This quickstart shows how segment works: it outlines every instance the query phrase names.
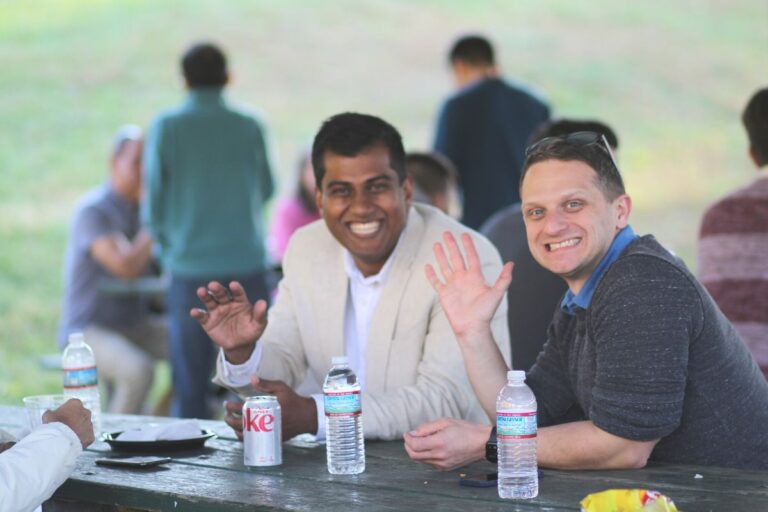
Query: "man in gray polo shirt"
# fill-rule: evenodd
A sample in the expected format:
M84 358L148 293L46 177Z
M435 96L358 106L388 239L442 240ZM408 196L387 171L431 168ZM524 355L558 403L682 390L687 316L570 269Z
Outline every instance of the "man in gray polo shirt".
M538 401L538 465L564 469L636 468L652 461L768 470L768 384L739 336L697 279L650 235L637 237L629 225L631 202L605 138L591 131L543 139L528 149L521 182L522 207L531 254L544 267L562 277L570 287L553 319L544 349L526 378ZM473 349L463 351L469 377L487 414L494 414L496 393L505 383L505 366L498 355L486 320L502 299L512 279L511 264L507 264L493 288L486 285L476 263L473 246L465 240L468 267L454 239L448 239L448 257L441 246L436 250L442 281L430 265L427 274L456 333L458 342ZM439 420L405 435L407 449L412 458L445 469L482 458L491 428L455 420Z
M167 330L164 320L150 314L148 298L138 295L117 296L104 293L102 287L106 279L130 279L149 273L152 241L147 232L140 229L139 216L139 200L141 189L141 162L142 144L141 129L136 126L123 126L116 135L111 158L108 182L88 192L79 202L72 219L64 266L64 293L58 341L60 347L65 346L69 333L83 331L86 341L94 350L100 378L109 383L113 392L107 410L116 413L139 413L152 383L155 359L164 357L167 349Z

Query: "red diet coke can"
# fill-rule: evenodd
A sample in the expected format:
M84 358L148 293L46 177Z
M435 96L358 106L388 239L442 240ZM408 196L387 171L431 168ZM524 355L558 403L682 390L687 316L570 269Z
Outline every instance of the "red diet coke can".
M274 466L282 464L281 409L278 400L273 396L266 395L250 397L245 401L242 412L244 449L244 465L248 467L257 467Z

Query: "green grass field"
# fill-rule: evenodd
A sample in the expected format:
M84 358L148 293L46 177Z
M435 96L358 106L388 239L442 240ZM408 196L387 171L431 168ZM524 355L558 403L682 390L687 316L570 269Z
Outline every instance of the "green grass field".
M61 267L69 214L77 196L104 179L110 140L115 127L128 121L146 125L157 111L179 101L183 93L177 63L180 52L190 42L207 38L221 44L229 54L235 81L229 91L234 99L259 108L268 120L283 191L290 187L296 151L308 143L322 119L339 111L356 110L380 115L402 130L408 149L428 148L439 101L451 88L444 54L453 37L465 31L482 31L495 41L501 66L509 77L534 85L549 98L558 115L601 118L616 128L621 139L620 162L634 203L633 224L638 233L652 232L694 267L697 222L706 204L735 186L748 182L753 170L747 158L745 137L738 118L748 96L768 82L768 4L763 0L649 1L645 2L500 0L496 1L298 1L188 1L0 0L0 381L0 403L18 403L21 396L60 390L59 374L39 370L38 355L54 352L61 288Z

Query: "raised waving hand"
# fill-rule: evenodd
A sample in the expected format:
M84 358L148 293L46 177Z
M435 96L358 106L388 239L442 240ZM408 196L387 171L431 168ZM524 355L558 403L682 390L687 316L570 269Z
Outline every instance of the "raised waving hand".
M482 271L482 266L477 251L469 234L465 233L461 235L466 257L461 254L457 242L451 233L445 232L443 238L445 247L439 242L433 246L442 280L431 265L425 265L426 276L437 293L444 312L459 342L468 376L474 391L489 418L495 417L495 396L506 380L507 365L494 339L491 323L495 313L503 299L512 279L513 263L506 263L492 286L488 286Z
M267 324L267 303L262 299L252 305L249 301L245 291L238 282L231 282L228 288L215 281L204 287L198 288L196 292L206 309L196 308L191 310L190 315L196 319L213 341L224 350L227 358L231 363L238 364L245 362L250 356L256 342L261 336Z
M456 240L450 232L444 232L443 237L445 248L442 243L435 243L433 248L442 277L441 280L431 263L424 266L427 278L437 293L444 311L457 337L461 340L478 333L487 332L490 328L490 323L512 280L512 263L505 264L495 283L491 287L486 283L477 251L469 234L465 233L460 236L466 253L466 258L461 254Z

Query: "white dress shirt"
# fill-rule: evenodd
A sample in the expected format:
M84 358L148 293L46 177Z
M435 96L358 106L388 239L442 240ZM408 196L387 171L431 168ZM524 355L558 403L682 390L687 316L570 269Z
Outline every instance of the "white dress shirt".
M76 434L68 427L62 423L48 423L38 427L11 448L0 454L0 512L29 512L35 510L46 500L51 497L56 490L69 476L74 469L76 458L82 451L82 446Z
M369 328L396 252L403 237L401 233L397 244L379 273L371 276L365 277L355 264L353 256L344 249L344 261L345 271L349 279L344 321L344 343L346 355L349 359L350 366L357 376L362 390L366 390L366 356ZM251 376L255 374L261 359L261 346L258 342L248 361L239 365L230 364L226 359L221 349L218 356L223 363L225 383L231 387L241 387L249 384ZM317 410L317 420L318 428L316 436L319 441L325 438L325 419L323 394L312 394ZM330 360L328 366L330 370Z

